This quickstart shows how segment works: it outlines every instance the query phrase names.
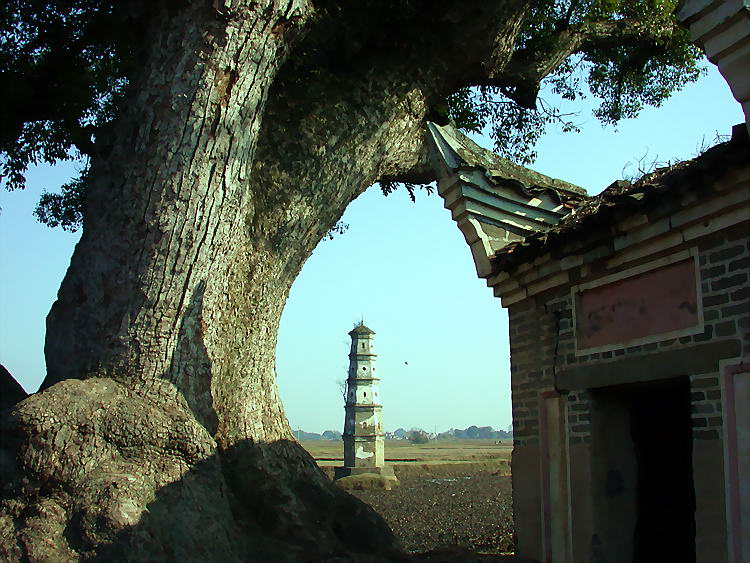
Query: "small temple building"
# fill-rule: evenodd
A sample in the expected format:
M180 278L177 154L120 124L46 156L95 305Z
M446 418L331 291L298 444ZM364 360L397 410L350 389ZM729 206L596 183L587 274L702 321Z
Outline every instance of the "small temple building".
M350 331L351 343L349 357L350 361L347 382L343 439L344 445L344 466L336 469L335 474L337 478L365 473L374 473L387 477L395 477L392 467L385 465L384 444L384 434L382 422L382 404L380 403L379 378L376 372L376 355L374 345L375 332L361 322Z
M658 561L710 563L750 561L750 71L750 7L741 0L682 0L675 15L688 28L691 39L719 69L745 113L746 122L733 128L731 138L692 160L654 171L634 183L616 182L593 198L581 189L515 165L483 149L450 126L428 125L439 190L471 249L478 275L486 280L509 313L514 445L512 468L516 554L548 563Z
M734 127L731 138L693 160L653 172L634 183L618 181L593 198L579 188L517 166L480 147L451 126L429 124L433 161L438 175L438 191L469 244L477 271L509 312L514 448L512 462L513 500L517 554L545 562L679 561L712 563L750 560L750 143L745 123Z

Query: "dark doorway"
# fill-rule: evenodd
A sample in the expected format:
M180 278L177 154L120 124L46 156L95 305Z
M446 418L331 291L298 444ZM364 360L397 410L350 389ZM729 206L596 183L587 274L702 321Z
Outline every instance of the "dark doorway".
M593 560L600 561L671 562L695 563L695 497L692 467L692 429L689 378L682 377L648 383L592 389L592 471L594 500L595 538L592 542Z
M634 543L634 561L678 561L688 563L695 561L695 498L692 467L692 433L689 379L684 377L634 388L630 394L630 424L637 465L636 520Z

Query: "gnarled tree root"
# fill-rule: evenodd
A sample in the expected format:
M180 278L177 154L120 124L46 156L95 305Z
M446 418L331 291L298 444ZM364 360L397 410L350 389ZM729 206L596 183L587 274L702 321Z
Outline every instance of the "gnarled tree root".
M381 561L402 559L398 542L382 519L369 507L331 484L300 445L287 439L265 444L247 440L223 450L183 406L152 402L111 379L95 378L84 380L66 380L22 401L3 416L0 450L0 559L12 561L131 560L230 561Z

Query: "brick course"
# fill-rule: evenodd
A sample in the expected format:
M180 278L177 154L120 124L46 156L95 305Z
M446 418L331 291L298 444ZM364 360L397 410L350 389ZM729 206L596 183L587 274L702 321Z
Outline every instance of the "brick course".
M576 355L572 305L569 288L550 289L548 300L541 294L509 306L511 343L512 387L514 405L520 401L556 389L553 374L574 366L602 365L605 374L607 364L632 357L655 354L670 350L688 349L693 346L724 339L744 340L744 355L750 350L750 287L748 283L750 268L750 239L747 225L742 225L683 248L697 247L702 291L701 301L704 327L701 332L640 345L627 346L610 351ZM694 439L718 439L722 434L721 395L718 373L690 377ZM585 391L573 391L566 396L569 437L571 445L590 441L591 404ZM514 409L515 442L519 446L538 443L539 422L536 418L538 409ZM612 273L600 268L597 277Z

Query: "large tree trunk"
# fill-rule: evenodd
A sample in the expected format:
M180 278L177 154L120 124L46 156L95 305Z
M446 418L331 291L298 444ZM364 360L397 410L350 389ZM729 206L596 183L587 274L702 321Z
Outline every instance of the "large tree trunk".
M126 108L91 167L94 183L88 195L84 233L48 319L47 374L42 391L23 402L3 420L2 499L0 506L0 557L11 559L65 560L74 558L316 560L357 552L394 558L398 546L388 528L372 511L325 480L312 461L291 438L274 380L274 356L279 320L290 286L310 253L353 198L378 179L428 179L422 129L429 108L489 63L500 68L510 55L526 2L511 0L466 8L461 2L430 2L406 15L375 2L331 10L316 20L306 1L231 4L218 10L204 4L153 19L163 23L146 34L150 50ZM297 53L282 67L290 51L301 40Z
M157 28L147 40L153 47L131 97L108 142L112 150L93 161L84 230L48 321L46 352L48 371L42 389L69 378L108 377L156 401L178 402L191 411L210 434L227 446L241 438L276 439L288 436L288 429L277 405L273 380L251 368L253 363L268 364L268 353L256 354L274 346L278 314L286 289L268 283L281 275L268 240L249 231L259 226L247 220L257 203L247 185L268 90L295 37L301 34L309 7L291 2L282 6L251 4L218 12L203 4L167 17L170 25ZM218 412L227 413L229 420L219 419Z

